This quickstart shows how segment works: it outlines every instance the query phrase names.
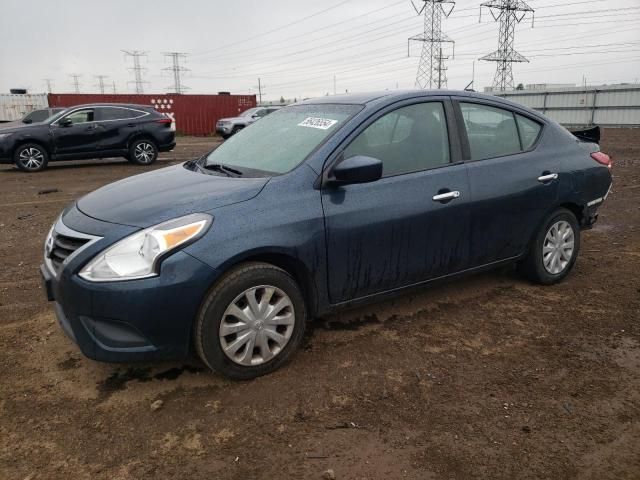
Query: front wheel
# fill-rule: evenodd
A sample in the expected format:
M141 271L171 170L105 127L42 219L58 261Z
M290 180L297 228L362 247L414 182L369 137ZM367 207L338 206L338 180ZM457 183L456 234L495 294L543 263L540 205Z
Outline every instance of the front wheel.
M31 143L30 143L19 146L14 153L14 161L17 167L22 170L28 172L37 172L45 169L48 163L49 157L47 152L44 148L37 144Z
M140 165L150 165L156 161L158 154L158 150L155 144L151 140L145 139L141 139L133 142L129 149L128 159L133 163Z
M561 208L549 215L536 235L529 252L521 264L521 270L527 278L536 283L547 285L553 284L561 281L569 274L575 263L580 248L580 231L578 221L572 212L564 208Z
M294 279L284 270L266 263L249 263L240 266L228 273L209 293L197 318L195 328L195 347L202 361L213 370L235 379L250 379L272 372L284 364L298 348L303 338L306 322L306 310L303 296Z

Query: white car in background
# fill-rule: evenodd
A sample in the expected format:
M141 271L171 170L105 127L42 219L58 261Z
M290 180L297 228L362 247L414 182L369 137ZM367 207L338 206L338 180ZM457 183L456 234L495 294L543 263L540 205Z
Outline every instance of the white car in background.
M265 116L276 111L283 107L277 106L270 106L268 107L255 107L245 111L236 117L225 118L217 120L216 128L216 132L226 139L233 135L245 127Z

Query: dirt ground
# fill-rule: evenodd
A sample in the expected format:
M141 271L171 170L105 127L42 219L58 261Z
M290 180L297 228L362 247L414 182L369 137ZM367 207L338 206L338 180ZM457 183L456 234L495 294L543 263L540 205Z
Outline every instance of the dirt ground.
M304 347L288 366L269 376L247 382L233 382L205 371L195 358L184 364L109 365L87 360L59 328L42 291L38 274L44 237L58 213L68 202L106 183L144 171L121 160L59 164L40 174L24 174L7 165L0 166L0 479L235 479L320 478L330 468L338 479L639 479L640 467L640 130L606 133L603 148L615 156L614 190L602 209L597 227L584 233L581 255L571 276L562 284L548 288L528 284L511 271L487 273L319 320ZM214 139L180 138L176 152L164 154L156 169L203 153L215 143ZM159 410L150 406L161 399Z

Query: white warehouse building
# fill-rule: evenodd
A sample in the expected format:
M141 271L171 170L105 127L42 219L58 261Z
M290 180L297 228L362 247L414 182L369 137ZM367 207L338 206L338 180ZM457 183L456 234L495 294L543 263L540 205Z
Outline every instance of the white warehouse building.
M536 110L568 127L581 127L595 125L599 125L603 127L640 127L640 84L627 84L555 88L551 85L544 89L538 84L531 89L517 90L505 92L493 92L493 94L527 106Z

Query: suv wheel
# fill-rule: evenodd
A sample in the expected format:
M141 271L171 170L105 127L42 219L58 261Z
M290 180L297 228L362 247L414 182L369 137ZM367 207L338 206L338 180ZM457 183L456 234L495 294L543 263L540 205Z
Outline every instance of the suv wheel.
M572 212L564 208L560 208L548 216L536 236L529 252L521 264L521 269L525 276L535 283L550 285L561 281L568 275L574 265L579 251L580 241L580 231L578 221Z
M17 167L22 170L28 172L36 172L45 169L48 163L49 156L46 150L40 145L32 143L28 143L18 147L14 153L14 161Z
M158 154L157 148L153 141L146 139L140 139L133 142L130 147L128 159L132 162L139 165L150 165L156 161Z
M213 370L235 379L251 379L274 371L286 362L301 343L306 325L306 309L302 294L294 279L282 269L266 263L248 263L229 272L209 293L196 320L195 331L196 349L203 362Z

